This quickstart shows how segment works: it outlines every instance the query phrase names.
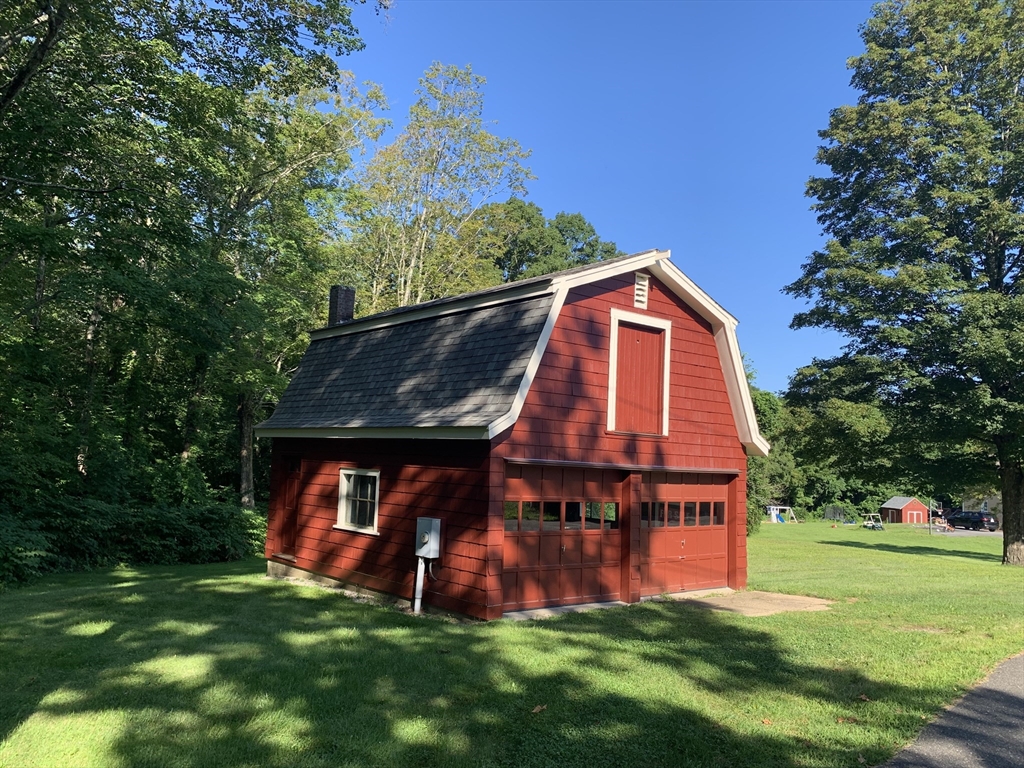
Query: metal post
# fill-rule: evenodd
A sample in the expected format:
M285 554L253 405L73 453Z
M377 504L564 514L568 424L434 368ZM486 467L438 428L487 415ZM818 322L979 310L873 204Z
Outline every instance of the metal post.
M417 567L415 581L413 612L418 615L421 611L421 606L425 568L425 558L421 557L417 557Z

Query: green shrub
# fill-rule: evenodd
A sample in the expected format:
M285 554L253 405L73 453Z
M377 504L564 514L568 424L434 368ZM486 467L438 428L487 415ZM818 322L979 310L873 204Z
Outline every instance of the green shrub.
M22 510L20 516L10 514L0 515L0 586L26 582L46 571L83 570L120 564L145 565L197 564L235 560L261 553L266 533L266 512L247 510L233 504L218 502L188 505L159 504L129 507L90 499L64 498L31 511Z
M755 508L751 508L748 504L746 522L746 529L748 537L759 531L764 516L761 510Z
M8 515L0 515L0 591L16 584L28 582L39 575L43 571L50 556L46 537L37 531Z

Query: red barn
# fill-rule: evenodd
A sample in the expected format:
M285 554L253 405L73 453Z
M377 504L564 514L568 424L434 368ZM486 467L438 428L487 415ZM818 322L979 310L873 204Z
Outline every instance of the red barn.
M316 331L299 368L271 418L257 428L259 436L274 438L267 553L269 574L310 573L408 598L412 595L416 517L441 518L443 549L423 597L425 604L490 620L510 610L598 601L632 601L666 592L746 584L746 455L767 455L768 445L759 434L735 334L736 321L671 263L667 251L651 251L500 287L351 320L351 293L329 327Z
M928 522L928 507L914 497L893 496L880 507L880 515L884 522L893 524L900 523L923 523Z

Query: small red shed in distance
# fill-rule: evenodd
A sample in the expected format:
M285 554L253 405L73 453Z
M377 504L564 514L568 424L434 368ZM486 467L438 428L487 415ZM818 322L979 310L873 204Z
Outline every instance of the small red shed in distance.
M926 523L928 519L928 508L916 498L911 497L893 496L880 507L880 515L884 522L893 524L902 523Z
M651 251L351 321L343 314L336 325L318 331L272 417L256 429L259 436L274 438L266 557L271 575L309 573L409 599L413 593L415 519L430 516L442 520L442 549L424 593L425 605L491 620L513 610L597 601L635 602L645 595L746 584L746 457L767 454L768 445L759 434L735 334L736 321L671 263L668 251Z

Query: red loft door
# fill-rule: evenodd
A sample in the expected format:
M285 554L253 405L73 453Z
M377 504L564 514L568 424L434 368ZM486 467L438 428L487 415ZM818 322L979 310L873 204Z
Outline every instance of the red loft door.
M643 434L661 434L663 430L664 340L664 330L621 323L618 330L615 413L615 431Z

